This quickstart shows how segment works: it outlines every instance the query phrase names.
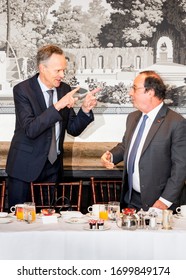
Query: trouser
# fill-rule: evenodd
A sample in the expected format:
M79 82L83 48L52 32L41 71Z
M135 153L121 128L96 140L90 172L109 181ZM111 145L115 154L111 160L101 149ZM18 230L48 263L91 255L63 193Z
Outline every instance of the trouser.
M130 202L129 200L129 191L126 192L128 193L126 193L124 198L124 202L127 206L129 208L135 208L137 212L138 211L142 208L141 195L138 191L137 193L133 188L131 198Z

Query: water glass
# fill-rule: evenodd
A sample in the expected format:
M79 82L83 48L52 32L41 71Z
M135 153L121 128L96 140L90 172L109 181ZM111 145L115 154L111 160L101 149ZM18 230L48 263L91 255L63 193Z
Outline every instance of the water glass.
M114 221L116 221L117 217L118 219L120 215L120 202L116 201L111 201L109 202L108 203L108 216L109 220Z
M35 203L33 202L25 202L24 205L25 205L24 210L24 220L30 223L35 221L36 219L36 210Z

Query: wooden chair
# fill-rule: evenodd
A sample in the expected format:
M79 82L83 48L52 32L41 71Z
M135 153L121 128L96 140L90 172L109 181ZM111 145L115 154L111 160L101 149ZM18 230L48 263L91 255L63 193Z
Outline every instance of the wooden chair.
M111 179L105 180L95 180L95 178L93 177L91 177L91 184L92 190L93 204L102 203L107 203L110 201L120 201L121 190L122 186L122 180L109 180Z
M81 180L77 182L61 182L56 185L55 183L31 183L31 193L32 201L35 202L36 206L36 210L38 210L42 208L56 208L61 211L63 207L66 210L70 209L80 211L81 202L82 194L82 182Z
M2 183L0 183L0 212L3 212L4 208L5 194L5 189L6 189L5 185L5 181L2 181Z

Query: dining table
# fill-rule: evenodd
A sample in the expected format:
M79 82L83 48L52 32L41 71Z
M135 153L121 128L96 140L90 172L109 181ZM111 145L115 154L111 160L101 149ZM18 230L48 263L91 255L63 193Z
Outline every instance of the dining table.
M105 221L105 225L103 229L94 230L90 228L89 222L91 218L87 215L83 215L82 220L78 219L66 218L59 214L52 220L37 216L36 222L30 223L23 221L18 221L15 216L8 215L4 223L0 217L0 260L186 260L186 219L177 215L173 217L172 228L168 230L163 228L160 223L156 229L144 229L128 230L118 227L115 221Z

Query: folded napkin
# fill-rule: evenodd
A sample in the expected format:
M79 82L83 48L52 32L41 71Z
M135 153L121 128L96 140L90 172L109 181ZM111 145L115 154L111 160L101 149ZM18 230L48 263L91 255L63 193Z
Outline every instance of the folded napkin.
M60 211L60 213L62 216L62 218L67 219L74 217L73 218L83 217L84 215L79 211Z

